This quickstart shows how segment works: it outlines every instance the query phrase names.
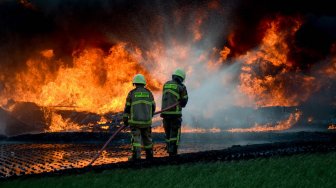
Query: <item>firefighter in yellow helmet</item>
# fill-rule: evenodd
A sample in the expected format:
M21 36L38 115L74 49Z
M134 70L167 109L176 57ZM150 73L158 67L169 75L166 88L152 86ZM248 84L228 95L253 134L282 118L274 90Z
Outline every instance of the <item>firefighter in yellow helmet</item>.
M167 149L169 156L173 156L177 155L177 151L179 143L180 137L182 118L182 110L186 105L188 101L188 95L186 87L183 83L186 77L185 71L181 69L176 69L172 75L172 80L165 83L163 87L162 104L162 110L178 102L180 103L175 107L169 110L164 112L160 115L163 119L163 124L165 132L166 137Z
M151 91L145 88L146 83L144 75L138 74L134 76L133 81L134 89L130 91L127 97L124 111L123 120L126 125L130 124L132 139L131 137L132 151L132 155L129 159L132 161L141 159L141 150L142 142L146 153L146 159L150 159L153 158L153 144L152 140L151 131L152 118L155 111L155 103L153 95Z

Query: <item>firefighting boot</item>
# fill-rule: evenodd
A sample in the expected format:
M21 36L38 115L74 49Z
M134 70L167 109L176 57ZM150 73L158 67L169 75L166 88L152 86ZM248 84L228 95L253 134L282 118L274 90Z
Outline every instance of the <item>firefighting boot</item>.
M132 151L132 156L129 157L128 161L134 162L135 161L139 161L141 158L141 152L140 148L134 147Z
M171 142L167 141L166 142L166 150L169 154L169 148L170 144L169 143Z
M177 146L173 143L171 143L170 142L168 151L169 157L177 156L176 155L177 152L175 152L175 146Z
M169 155L170 157L174 157L177 156L177 151L178 145L175 143L170 143Z
M146 155L146 159L149 160L153 159L153 150L151 149L147 149L146 151L145 149Z
M175 143L173 147L173 155L176 156L177 154L178 145Z

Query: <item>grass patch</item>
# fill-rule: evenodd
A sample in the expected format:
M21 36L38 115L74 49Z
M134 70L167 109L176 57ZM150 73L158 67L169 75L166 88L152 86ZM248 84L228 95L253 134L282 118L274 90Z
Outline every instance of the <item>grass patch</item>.
M78 175L61 176L57 177L19 179L0 183L0 188L11 187L15 188L26 187L32 187L36 188L41 187L98 187L96 188L112 187L185 187L259 187L336 187L336 153L323 154L299 155L290 157L286 157L266 159L259 159L246 161L232 162L199 163L195 164L188 164L176 166L163 166L136 170L132 169L122 169L110 170L99 173L89 173Z

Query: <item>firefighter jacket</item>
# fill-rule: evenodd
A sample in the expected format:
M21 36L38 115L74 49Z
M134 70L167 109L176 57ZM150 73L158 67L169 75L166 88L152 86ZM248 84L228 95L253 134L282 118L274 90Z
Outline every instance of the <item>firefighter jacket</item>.
M161 117L166 118L177 118L182 117L182 110L186 105L188 101L188 95L187 90L185 85L177 79L173 79L173 80L166 82L163 87L162 104L162 109L164 109L176 103L176 101L180 103L175 107L169 110L162 113L161 112Z
M125 123L125 121L132 126L136 126L142 128L148 127L151 126L152 122L152 118L155 111L155 103L154 98L150 90L149 90L143 86L137 86L136 88L130 91L127 97L123 118Z

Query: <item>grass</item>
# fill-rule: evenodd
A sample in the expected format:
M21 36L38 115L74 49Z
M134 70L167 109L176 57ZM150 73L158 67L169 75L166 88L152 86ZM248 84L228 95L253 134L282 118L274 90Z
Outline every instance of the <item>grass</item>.
M99 188L110 187L181 187L185 188L190 187L258 187L322 187L336 187L336 153L323 154L299 155L290 157L286 157L233 162L224 162L206 163L188 164L176 166L163 166L136 170L132 169L122 169L110 170L99 173L90 173L78 175L73 175L43 178L39 178L19 179L0 183L0 188L11 187L15 188L24 187L30 187L34 188L43 187L95 187Z

